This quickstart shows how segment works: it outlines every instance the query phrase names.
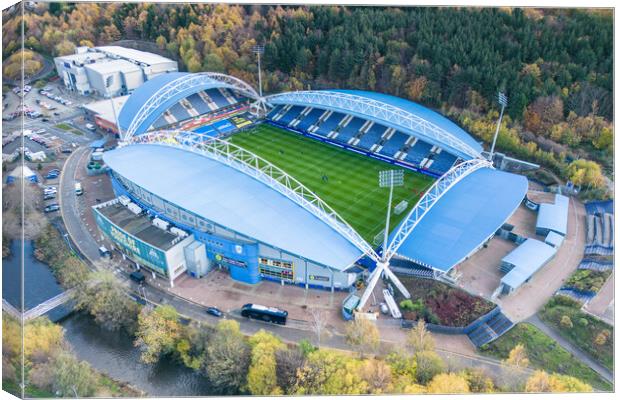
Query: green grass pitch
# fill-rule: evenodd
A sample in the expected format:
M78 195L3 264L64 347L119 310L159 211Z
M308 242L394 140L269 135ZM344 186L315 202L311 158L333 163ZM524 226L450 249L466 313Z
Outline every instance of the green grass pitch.
M233 135L229 140L233 143L248 150L274 164L298 180L328 204L364 238L370 243L384 228L389 190L378 186L379 170L400 169L393 165L311 139L270 125L263 124L244 132ZM390 231L399 223L434 181L431 177L405 169L404 178L404 186L395 188L393 196L393 207L403 200L409 201L409 207L399 215L391 214Z

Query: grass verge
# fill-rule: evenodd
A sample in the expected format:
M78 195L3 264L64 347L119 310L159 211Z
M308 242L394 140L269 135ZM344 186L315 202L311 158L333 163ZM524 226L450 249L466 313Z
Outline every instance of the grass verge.
M519 323L498 339L480 349L482 354L495 357L499 359L506 359L513 348L518 344L523 344L526 350L532 368L545 370L549 373L556 373L573 376L589 384L594 388L606 391L612 390L612 385L601 377L593 370L577 359L571 354L533 325L526 323Z
M539 313L540 318L549 325L570 342L587 353L601 364L611 371L613 370L614 348L614 344L613 327L606 323L597 319L590 315L581 311L580 304L571 299L564 296L554 296L543 308Z

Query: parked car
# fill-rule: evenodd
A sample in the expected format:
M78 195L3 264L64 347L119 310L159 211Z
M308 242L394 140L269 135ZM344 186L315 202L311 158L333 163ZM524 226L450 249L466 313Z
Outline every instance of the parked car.
M217 317L221 317L223 316L223 312L217 308L215 307L209 307L206 309L206 313Z
M56 197L56 195L54 194L44 194L43 199L44 201L47 200L55 199Z
M96 130L96 126L90 123L88 123L85 125L88 130L94 131Z
M46 179L50 180L51 179L55 179L59 177L59 174L57 173L53 173L51 172L46 175Z
M145 277L142 273L138 271L135 271L130 274L130 279L137 283L141 284L142 283L145 281Z
M50 173L55 173L59 174L60 173L60 169L53 169L47 172Z
M54 203L49 205L44 208L44 212L46 212L46 213L58 211L60 208L58 204Z

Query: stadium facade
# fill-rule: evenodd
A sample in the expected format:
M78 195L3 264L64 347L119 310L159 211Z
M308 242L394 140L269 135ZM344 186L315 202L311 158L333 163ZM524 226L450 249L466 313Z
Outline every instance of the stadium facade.
M411 101L373 92L340 90L287 92L260 98L251 86L234 77L213 73L192 74L175 72L161 75L145 83L127 99L118 117L124 145L104 153L115 193L126 201L93 208L101 232L136 263L168 278L171 282L184 271L199 277L214 268L227 269L233 279L254 284L263 279L304 286L336 290L350 288L368 266L366 255L375 250L351 226L309 189L271 163L226 141L226 137L259 123L271 124L325 143L355 152L393 165L427 174L437 179L432 196L426 196L410 211L401 224L415 222L415 226L399 247L397 256L429 271L436 276L445 275L489 240L519 206L527 191L527 181L524 177L493 169L481 156L482 147L466 132L446 118ZM168 237L170 244L152 239L149 245L164 252L182 244L184 257L175 259L177 264L154 268L137 246L127 246L127 241L149 242L149 236L122 219L117 222L105 217L105 207L126 207L127 199L143 222L134 224L150 231L149 224L174 234ZM111 234L110 224L122 234ZM256 111L266 111L258 118Z

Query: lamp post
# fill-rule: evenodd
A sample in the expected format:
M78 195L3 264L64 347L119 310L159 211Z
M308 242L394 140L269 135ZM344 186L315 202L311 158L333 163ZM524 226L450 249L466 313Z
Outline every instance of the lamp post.
M489 155L489 159L492 163L493 159L493 156L496 143L503 116L504 111L506 106L508 102L508 98L507 97L504 93L500 92L498 94L498 101L501 106L501 109L500 114L496 128L496 131L493 140Z

